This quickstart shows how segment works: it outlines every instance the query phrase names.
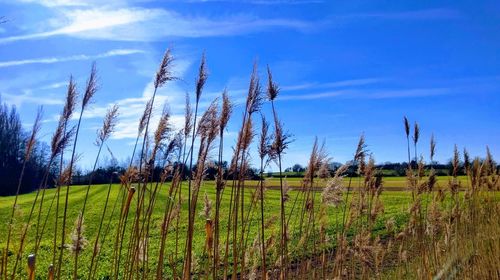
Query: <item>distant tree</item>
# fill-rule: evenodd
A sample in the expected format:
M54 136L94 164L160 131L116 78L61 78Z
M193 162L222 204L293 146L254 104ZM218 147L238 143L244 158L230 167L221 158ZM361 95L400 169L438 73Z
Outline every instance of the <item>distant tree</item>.
M294 164L292 168L292 171L297 173L305 171L305 169L302 165L298 164Z
M15 194L17 187L21 168L23 164L25 151L27 140L27 135L23 130L18 112L14 106L9 107L5 104L2 104L0 99L0 176L1 180L0 189L0 196L11 195ZM40 185L47 161L48 149L47 145L43 143L37 143L32 151L32 155L26 165L25 174L22 181L20 192L25 193L35 189ZM53 173L49 174L48 182L50 186L54 179Z

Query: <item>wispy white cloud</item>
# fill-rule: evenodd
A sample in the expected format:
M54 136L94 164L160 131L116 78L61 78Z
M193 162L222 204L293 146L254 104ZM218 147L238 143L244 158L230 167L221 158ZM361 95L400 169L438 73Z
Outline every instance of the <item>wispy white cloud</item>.
M235 15L224 18L214 18L184 15L173 11L159 8L119 7L106 6L102 7L96 6L88 8L54 8L60 16L51 19L55 28L47 31L0 38L0 44L26 40L40 39L62 35L88 39L127 41L154 41L163 39L167 37L201 37L222 36L242 34L272 28L288 28L300 30L307 30L312 28L312 23L293 19L276 18L272 19L265 19L247 15Z
M223 36L229 36L269 30L275 28L286 28L304 32L317 30L325 26L334 26L338 23L348 20L376 19L397 20L421 20L451 18L456 18L460 16L459 12L449 9L428 9L411 11L371 12L342 15L333 15L329 18L313 21L300 20L293 18L264 18L253 15L239 13L222 17L205 16L182 14L173 10L158 8L149 8L134 6L124 1L117 0L108 2L104 5L100 2L92 1L88 2L63 0L52 1L48 0L21 0L22 2L35 3L45 6L54 12L50 20L50 27L46 31L23 34L0 38L0 44L26 40L42 39L57 36L68 36L85 39L124 41L156 41L171 37L185 37L189 38ZM317 3L322 1L306 0L279 0L275 1L265 0L251 0L246 3L271 5L278 4L298 4Z
M390 89L386 90L380 89L350 89L307 94L291 95L282 94L279 100L311 100L329 98L335 97L350 98L375 99L402 98L406 98L425 97L449 94L456 92L451 88L418 88L414 89Z
M95 55L87 55L83 54L63 57L53 57L43 58L29 59L8 61L0 62L0 68L24 65L29 64L49 64L63 62L85 60L91 60L116 56L121 56L137 54L144 53L144 50L132 49L117 49L111 50L106 52Z
M4 101L8 104L14 105L17 107L21 107L24 103L28 103L40 105L62 105L64 101L58 98L36 95L34 95L31 91L27 90L20 94L11 94L3 92L0 95Z
M292 5L313 4L320 4L326 2L322 0L189 0L186 2L193 3L200 3L221 2L229 2L244 3L258 5Z
M452 19L461 17L461 13L456 10L445 8L439 8L435 9L426 9L418 10L402 11L380 12L374 12L360 13L341 16L344 18L359 19L374 19L397 20L427 20L448 19Z
M281 89L284 91L288 91L307 90L311 89L332 88L345 87L360 86L373 84L381 82L386 79L380 78L365 78L363 79L355 79L339 81L323 83L319 83L315 82L284 86Z
M153 2L150 0L108 0L104 2L102 0L6 0L8 1L16 1L22 3L27 3L36 4L47 7L89 7L107 5L111 5L115 6L122 5L127 5L130 3L140 3Z
M68 81L60 81L62 82L57 82L46 85L39 87L40 90L50 90L65 87L68 85Z

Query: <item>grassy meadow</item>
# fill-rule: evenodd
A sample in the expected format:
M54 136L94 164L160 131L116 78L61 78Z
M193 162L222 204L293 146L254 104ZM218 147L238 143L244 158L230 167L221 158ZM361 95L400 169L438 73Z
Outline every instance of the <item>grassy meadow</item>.
M93 185L90 190L88 202L89 206L84 222L85 230L82 235L87 238L90 244L82 253L81 257L82 263L89 263L91 258L93 237L96 233L100 222L102 212L109 185ZM407 218L406 211L410 205L411 199L408 193L400 191L388 191L381 196L385 206L385 213L379 220L375 232L385 233L384 221L392 217L401 226ZM158 203L155 207L151 221L152 225L149 235L151 250L149 269L153 271L156 266L156 262L162 216L164 211L163 202L167 200L166 185L158 194ZM55 231L53 225L55 204L48 216L48 222L44 239L40 246L38 267L48 267L52 260L52 242ZM86 186L72 186L70 190L70 197L68 215L68 219L73 223L77 218L82 206L85 194ZM275 219L279 214L279 190L267 190L265 201L265 220ZM96 275L97 279L105 279L112 276L110 272L111 268L112 247L103 245L98 270ZM13 202L13 197L0 197L0 232L6 232L10 208ZM19 212L16 218L17 222L23 221L33 202L35 194L31 193L19 196ZM330 209L328 216L329 227L327 232L333 237L338 231L341 209ZM113 242L111 235L114 235L119 219L117 209L111 217L112 207L111 207L103 222L105 227L110 227L108 242ZM200 264L204 256L205 234L197 234L194 244L194 252ZM184 240L186 235L187 205L185 202L181 214L179 229L180 237ZM204 183L201 192L206 194L211 200L215 200L215 184L212 180ZM253 242L258 234L258 218L255 214L251 219L250 223L254 225L249 228L249 240ZM229 192L225 192L222 199L221 210L222 215L227 215L229 211ZM110 200L114 203L118 197L121 188L118 183L111 186ZM195 231L200 233L204 232L205 222L201 218L196 220ZM85 279L89 276L86 267L82 266L78 274L79 279ZM277 222L265 230L270 235L280 229ZM175 250L175 243L172 238L167 244L167 251L173 254ZM66 262L63 270L69 272L63 278L71 278L71 262ZM55 193L55 189L46 190L49 205ZM33 250L29 244L34 244L34 236L29 237L26 252ZM24 266L18 268L20 278L26 277L26 270ZM254 191L250 188L246 191L248 204ZM293 226L299 222L292 220L290 229L292 234L298 229ZM167 278L172 277L172 268L166 264ZM178 270L182 268L181 257L176 262ZM203 205L199 204L197 208L197 215L202 212ZM68 249L64 257L71 260L71 253ZM291 191L291 200L297 195L297 191ZM183 191L187 193L187 185L184 181ZM315 198L319 204L321 198L319 194ZM48 213L48 207L43 212L43 217ZM227 223L222 222L221 226L226 229ZM287 206L287 211L291 211L291 205ZM302 203L303 198L299 198L298 203ZM252 186L253 181L248 184ZM64 206L61 201L60 206ZM132 208L136 206L134 202Z

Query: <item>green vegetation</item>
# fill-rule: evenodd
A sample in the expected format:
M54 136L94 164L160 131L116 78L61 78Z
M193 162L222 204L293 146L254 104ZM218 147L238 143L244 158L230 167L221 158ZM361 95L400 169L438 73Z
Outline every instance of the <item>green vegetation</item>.
M396 190L408 190L407 186L408 182L406 177L383 177L383 186L385 191ZM292 177L285 179L290 187L295 187L300 188L302 184L303 179L301 178ZM437 176L437 187L446 187L453 176ZM279 186L279 178L270 177L266 179L266 187L272 187ZM467 176L457 176L458 179L462 188L466 188L470 186L470 183ZM352 187L357 187L359 183L363 181L363 178L357 177L352 177ZM258 181L247 181L248 185L255 186L258 184ZM343 179L344 185L347 185L350 179L351 178L345 177ZM316 187L325 187L325 182L318 182Z
M92 246L100 220L108 185L93 185L90 191L84 223L85 229L83 235L89 242L81 254L81 263L89 265L92 253ZM382 198L386 207L383 219L394 217L399 224L403 224L410 201L409 193L396 191L384 193ZM158 252L160 228L164 209L163 204L167 199L166 186L159 192L158 203L152 216L152 225L149 236L151 247L151 262L147 265L154 271ZM52 241L54 230L52 221L54 220L54 205L50 213L45 236L41 243L37 265L40 269L40 276L49 273L41 268L48 268L51 262L52 250ZM275 223L266 230L266 235L279 230L279 221L275 219L279 212L279 190L267 190L265 201L265 219L270 221L274 217ZM68 218L72 227L75 220L76 221L84 200L86 186L72 186L68 212ZM195 259L199 265L206 256L204 252L205 235L203 234L205 225L203 219L196 217L195 232L200 233L195 235L194 245ZM96 279L102 279L107 276L111 277L111 271L112 246L103 245ZM35 194L31 193L19 196L19 207L15 222L20 223L26 219L26 215L33 201ZM0 197L0 232L5 232L11 206L13 202L13 197ZM111 208L104 221L104 226L107 227L110 221L110 232L106 242L111 242L118 223L118 216L116 210L113 217L111 217ZM206 193L211 200L215 202L215 185L213 181L204 182L201 192ZM332 208L328 216L332 226L329 230L329 234L334 235L340 209L334 210ZM180 229L181 239L185 239L185 232L187 216L187 204L184 202L181 214L181 221ZM252 241L256 238L258 229L258 218L256 214L251 220L251 225L248 239ZM221 207L221 214L224 218L229 210L229 193L226 189L223 196ZM113 185L110 199L114 202L118 195L121 185ZM62 270L68 273L64 278L70 278L72 262L66 262ZM169 253L174 253L175 240L169 239L166 246ZM85 280L88 276L88 269L83 265L78 277ZM34 236L30 235L28 241L26 252L33 251ZM51 200L55 193L55 189L47 190L46 194ZM18 270L19 275L26 275L26 268L22 265ZM64 259L71 259L71 251L66 249ZM172 270L166 263L165 270L172 277ZM203 205L199 204L197 211L197 216L202 212ZM177 269L181 269L181 260L176 261ZM221 227L225 229L227 225L222 218ZM297 232L292 221L291 233ZM187 183L183 184L183 191L187 192ZM246 198L250 198L252 190L248 190ZM291 191L290 196L295 198L296 192ZM315 199L319 202L321 196L317 195ZM48 209L44 209L43 216L47 213ZM384 225L381 219L380 225ZM224 235L221 240L225 241ZM64 206L62 201L60 206ZM198 270L203 270L199 266Z

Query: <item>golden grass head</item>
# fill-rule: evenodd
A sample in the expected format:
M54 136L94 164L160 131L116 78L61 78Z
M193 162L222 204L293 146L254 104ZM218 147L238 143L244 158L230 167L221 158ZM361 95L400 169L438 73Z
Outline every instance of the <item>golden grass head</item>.
M262 160L267 156L269 155L271 147L271 143L272 139L270 135L268 135L269 128L269 124L265 118L261 113L261 130L259 143L258 150L259 156Z
M493 157L490 150L488 146L486 146L486 157L484 161L485 167L486 173L487 171L487 176L494 175L496 175L497 171L497 165L496 163L493 159Z
M257 112L260 108L262 104L262 98L261 87L259 78L258 73L257 63L255 61L254 65L250 80L249 88L246 103L246 108L247 112L251 115L252 113Z
M463 151L464 161L464 170L466 174L468 174L470 169L471 163L471 161L469 153L465 147Z
M327 181L326 186L323 190L322 195L321 193L322 198L322 202L327 205L335 207L339 206L342 202L342 197L344 189L342 177L337 177L337 176L332 178Z
M252 118L247 118L246 122L244 125L243 130L240 131L239 140L238 146L241 151L243 151L247 150L251 143L253 138L255 135L253 127L253 123Z
M75 128L73 126L70 130L66 129L66 122L60 120L51 140L51 157L54 157L61 153L69 144L75 132Z
M282 196L283 202L287 202L290 198L290 194L289 193L291 189L286 178L283 181L283 198Z
M316 173L323 163L324 162L328 160L328 154L325 147L325 143L324 140L320 147L319 145L317 137L316 137L314 142L312 151L309 160L308 166L305 173L304 178L305 181L310 181L311 179Z
M31 155L31 153L34 147L36 142L36 138L40 130L41 126L41 121L43 114L43 108L39 107L34 123L32 127L31 134L26 144L25 156L25 160L28 161Z
M208 141L208 143L212 142L217 136L219 132L218 101L216 98L210 105L201 118L198 127L198 133L202 138L206 138Z
M162 60L157 71L154 84L155 88L159 88L163 86L167 81L171 81L176 79L173 75L171 70L172 64L174 60L170 49L167 49L165 52Z
M220 128L220 132L223 133L223 132L226 127L228 123L233 109L233 105L230 100L228 94L227 89L224 89L223 93L222 94L222 105L220 118L219 122Z
M162 141L166 139L169 134L170 130L171 132L171 127L169 123L170 118L170 114L169 110L167 106L164 106L164 108L154 136L155 146L159 146Z
M198 102L200 99L202 91L208 77L208 73L206 63L206 57L204 52L202 56L197 78L196 81L196 101Z
M435 153L436 142L435 139L434 134L432 134L430 142L430 160L433 161Z
M68 121L71 117L74 112L74 108L75 110L77 96L76 85L72 76L70 76L69 82L68 84L66 97L65 101L65 105L64 105L62 114L61 114L60 118L66 120L64 121Z
M58 179L58 184L59 186L63 186L71 184L71 177L70 170L71 168L69 164L62 170L61 175Z
M268 78L268 82L267 95L269 100L272 101L276 98L280 90L278 85L273 81L271 69L270 68L268 64L267 68Z
M186 97L185 98L186 102L185 109L185 122L184 127L183 129L185 138L186 138L190 135L192 128L193 124L192 120L193 116L192 107L191 108L189 93L186 93Z
M88 80L87 78L86 86L84 94L82 101L82 110L84 110L91 102L93 96L94 96L98 89L98 80L96 64L97 63L93 62L91 68L90 74Z
M316 173L317 177L318 177L321 179L327 179L331 177L330 172L329 166L330 164L328 160L325 160L320 166L320 167Z
M117 121L118 113L119 106L116 104L109 108L108 110L103 121L103 123L102 127L97 133L97 138L95 144L98 146L102 145L110 136L113 131L114 131Z
M203 208L201 213L199 214L207 220L211 219L212 215L212 202L208 197L207 193L205 193L204 198Z
M73 232L72 231L71 237L72 243L68 246L71 251L76 254L77 254L84 250L84 248L88 245L88 241L83 235L85 228L84 219L82 213L80 213L75 221Z
M365 156L366 158L367 147L365 142L365 138L364 134L362 134L358 142L355 154L354 155L354 160L360 162L364 161Z
M291 138L291 134L286 131L284 131L283 125L280 121L276 121L275 124L275 128L273 142L271 146L271 155L278 156L284 153L284 152L292 141Z
M415 145L417 144L420 136L420 128L417 122L415 122L414 126L414 130L413 141Z
M410 126L408 118L405 115L403 120L404 122L405 133L407 137L409 137L410 131Z
M151 98L146 104L145 109L141 117L139 122L138 133L141 134L142 134L151 115L153 107L153 99Z
M452 173L453 177L456 177L458 175L458 171L460 166L460 155L456 144L454 147L454 149L452 163L452 169L453 167Z

